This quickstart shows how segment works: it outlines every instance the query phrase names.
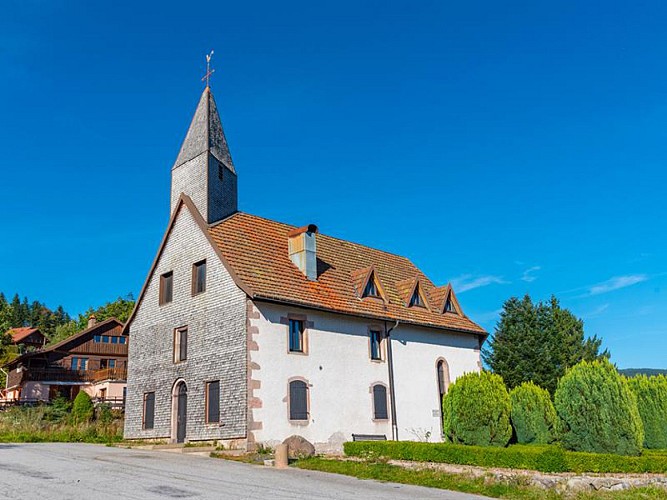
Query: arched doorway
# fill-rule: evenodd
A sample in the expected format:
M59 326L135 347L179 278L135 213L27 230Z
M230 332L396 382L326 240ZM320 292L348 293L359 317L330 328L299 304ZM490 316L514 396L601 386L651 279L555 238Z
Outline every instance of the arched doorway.
M184 381L180 379L174 386L172 393L172 441L179 443L185 442L187 425L187 387Z

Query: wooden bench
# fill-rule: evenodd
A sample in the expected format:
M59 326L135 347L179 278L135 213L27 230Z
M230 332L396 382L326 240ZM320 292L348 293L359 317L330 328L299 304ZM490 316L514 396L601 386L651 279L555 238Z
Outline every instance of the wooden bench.
M352 434L353 441L385 441L387 440L386 435L361 434Z

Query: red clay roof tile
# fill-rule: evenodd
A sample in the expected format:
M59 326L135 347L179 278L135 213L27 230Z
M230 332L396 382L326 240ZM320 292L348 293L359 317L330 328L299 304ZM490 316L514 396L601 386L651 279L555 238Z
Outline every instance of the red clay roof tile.
M448 294L449 287L438 288L407 258L318 233L316 237L318 277L317 281L309 281L288 257L288 235L296 228L292 226L244 213L239 212L209 228L209 233L227 263L239 279L251 289L254 298L288 303L352 315L405 322L432 327L456 330L485 335L485 330L462 314L442 314L443 300ZM360 291L371 268L382 285L385 301L360 299ZM406 294L411 292L417 278L431 308L406 308Z

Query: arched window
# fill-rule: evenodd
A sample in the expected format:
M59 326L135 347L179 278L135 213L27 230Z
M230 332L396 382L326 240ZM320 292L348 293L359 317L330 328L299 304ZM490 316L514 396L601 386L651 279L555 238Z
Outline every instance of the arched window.
M449 381L449 373L448 366L445 360L442 359L437 362L437 372L438 388L441 402L448 389Z
M386 386L379 384L377 384L372 387L373 398L374 418L376 420L388 420L387 401L387 395Z
M290 420L307 421L309 417L308 404L308 387L305 381L299 380L294 380L289 383L289 410Z

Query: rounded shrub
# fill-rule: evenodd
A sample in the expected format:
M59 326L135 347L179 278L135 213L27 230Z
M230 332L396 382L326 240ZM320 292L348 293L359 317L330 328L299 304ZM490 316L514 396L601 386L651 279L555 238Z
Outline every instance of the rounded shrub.
M94 412L94 407L90 397L85 391L80 391L75 398L72 408L71 416L74 423L81 423L88 422L92 419Z
M505 446L508 442L512 433L510 422L510 398L502 378L497 375L484 371L480 373L474 372L466 374L458 378L450 387L448 392L443 401L443 422L446 435L452 442L471 445L492 446Z
M554 397L554 403L558 417L558 430L563 446L568 450L627 455L637 455L641 453L644 436L643 425L638 411L636 399L628 384L627 379L619 374L613 365L607 359L602 361L582 362L573 367L560 379Z
M663 449L667 448L667 378L663 375L648 377L645 375L638 375L628 380L630 386L637 399L638 409L644 428L644 447L651 449Z
M530 382L525 382L515 388L510 392L511 410L511 422L516 434L518 444L549 444L555 440L556 412L548 391Z

